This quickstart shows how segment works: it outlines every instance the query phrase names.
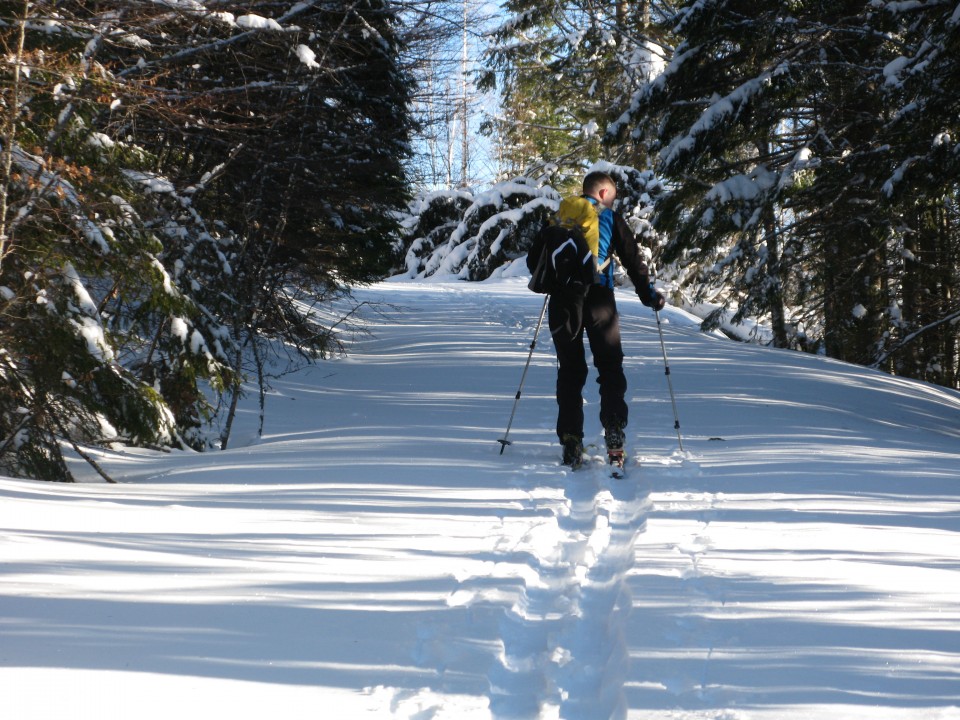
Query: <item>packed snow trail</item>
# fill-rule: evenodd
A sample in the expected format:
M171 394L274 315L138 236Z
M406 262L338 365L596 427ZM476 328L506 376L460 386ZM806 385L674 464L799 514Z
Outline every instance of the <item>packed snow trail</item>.
M626 293L620 295L631 413L626 445L637 462L624 483L595 468L572 474L561 467L553 430L555 365L548 341L535 353L507 450L499 447L541 302L519 278L487 283L385 283L357 292L372 334L350 340L350 354L277 379L267 401L266 433L258 439L256 395L247 398L229 451L210 453L122 451L100 458L122 484L57 485L0 478L0 679L5 719L164 720L211 715L242 719L498 720L505 718L628 720L957 720L960 716L960 397L957 393L806 355L758 348L703 335L684 314L670 307L662 313L687 454L679 457L657 333L651 313ZM602 443L592 379L586 389L587 442Z
M555 476L563 479L563 496L557 496L556 488L541 485L530 489L532 514L543 519L514 529L499 538L489 574L466 578L451 600L451 605L498 607L501 613L498 656L489 674L490 711L494 718L562 717L574 720L593 718L626 718L624 687L629 659L624 635L630 608L630 593L625 580L633 565L635 540L643 530L649 503L640 483L611 479L605 468L595 469L588 464L578 472L553 467ZM534 478L550 473L547 468L538 467Z

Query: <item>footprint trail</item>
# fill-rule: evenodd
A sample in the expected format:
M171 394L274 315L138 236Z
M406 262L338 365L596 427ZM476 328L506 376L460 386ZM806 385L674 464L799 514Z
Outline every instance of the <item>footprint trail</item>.
M499 614L497 649L488 673L490 710L492 718L563 718L567 720L622 720L628 711L624 691L629 659L625 637L631 601L626 579L633 566L636 540L644 530L651 503L638 472L626 480L610 479L605 468L593 468L561 475L563 489L531 488L532 516L538 520L498 539L489 575L464 578L450 604L490 608Z

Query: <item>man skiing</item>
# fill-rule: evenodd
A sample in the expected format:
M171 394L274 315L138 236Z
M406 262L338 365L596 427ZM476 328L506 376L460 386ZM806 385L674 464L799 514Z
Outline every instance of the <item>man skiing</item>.
M582 391L588 375L583 337L586 331L600 387L600 417L610 463L622 467L624 460L624 443L628 412L625 396L627 384L623 369L623 355L618 314L614 294L614 254L627 272L642 303L659 311L666 302L650 281L647 266L640 254L637 242L622 216L612 209L617 193L615 182L609 174L595 170L583 179L582 196L563 199L555 221L560 224L580 226L596 262L598 271L594 283L587 288L580 307L580 300L561 293L551 294L548 306L548 321L558 360L556 392L558 411L556 431L563 448L563 464L577 470L583 462L583 429L584 419ZM537 259L531 252L526 261L532 273Z

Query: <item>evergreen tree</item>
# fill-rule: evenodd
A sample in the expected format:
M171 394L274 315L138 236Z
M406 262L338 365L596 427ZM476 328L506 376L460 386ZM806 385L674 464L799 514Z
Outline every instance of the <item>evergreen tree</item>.
M812 105L816 134L809 134L808 145L820 162L810 185L800 194L796 206L803 219L796 231L808 244L823 296L823 347L829 356L861 364L874 362L881 340L889 330L890 308L896 299L888 257L895 219L879 205L880 194L888 163L878 139L889 116L888 104L878 90L880 70L891 57L892 48L887 39L892 28L883 17L863 8L860 3L849 3L833 8L833 13L818 12L817 23L831 32L820 42L821 63L812 69L813 82L807 95Z
M0 463L7 473L59 480L72 478L62 450L68 446L97 466L82 446L104 442L180 444L185 425L178 427L174 403L164 398L164 378L145 379L136 369L150 343L167 348L171 374L219 381L223 356L214 350L220 328L166 271L161 257L163 246L141 220L153 203L142 201L140 184L122 171L137 166L139 153L94 130L102 118L109 115L118 98L115 81L95 57L103 37L87 24L30 3L3 3L0 14L6 21L1 38L9 60L2 79L3 145L0 280ZM194 395L183 415L196 415L201 404ZM146 315L164 319L144 325Z
M503 265L523 256L541 226L558 205L559 197L554 189L532 179L520 177L495 184L490 190L476 194L460 190L423 193L412 201L404 220L405 238L397 247L400 268L408 277L453 276L467 280L484 280Z
M175 123L160 113L148 129L138 116L139 132L163 159L162 172L188 171L188 179L216 167L217 172L195 204L202 213L218 218L240 242L234 273L221 293L221 312L233 329L236 348L234 394L222 441L225 446L239 391L243 350L250 347L259 358L258 338L278 337L310 358L327 352L329 336L294 288L306 287L317 297L339 292L348 284L380 278L388 268L396 228L395 213L407 200L404 160L409 149L409 79L398 67L397 15L389 2L365 0L348 5L336 2L292 2L217 3L217 13L205 13L198 38L196 18L188 18L193 35L188 50L181 52L183 16L169 15L150 26L154 60L128 67L145 81L167 84L178 99Z
M656 159L658 173L674 182L658 209L658 226L673 237L665 249L664 262L701 267L696 300L720 300L720 307L707 326L719 325L731 301L737 305L736 320L751 314L770 316L778 345L790 345L783 296L786 279L782 261L780 209L786 202L791 176L806 168L801 138L780 132L784 118L779 107L801 90L795 76L778 70L794 35L780 23L780 3L743 5L735 3L703 4L689 3L663 25L681 38L665 71L635 94L625 112L611 128L611 136L642 140Z
M404 219L405 240L398 244L398 268L410 277L451 276L468 280L484 280L499 272L508 271L511 262L523 257L536 234L558 208L562 194L547 182L568 185L567 176L559 174L534 178L520 177L496 184L487 191L474 194L464 191L452 191L424 193L413 201ZM616 180L618 188L618 207L636 235L638 243L649 259L661 243L651 221L654 202L666 191L663 185L650 171L640 172L633 168L600 162L589 169L607 172Z
M661 63L661 48L650 38L650 12L648 2L600 4L589 2L509 0L502 5L508 17L492 34L493 41L488 52L484 86L500 88L501 114L493 123L506 146L503 152L512 172L532 172L555 164L579 172L587 162L598 160L604 152L600 142L609 123L613 120L612 109L622 105L637 87L656 72ZM635 165L639 159L631 145L623 145L609 159Z
M644 139L657 156L659 172L676 188L660 208L659 225L674 235L664 255L668 261L692 262L701 268L699 297L714 296L739 306L736 317L761 316L771 321L776 345L815 348L822 342L830 355L864 363L874 357L889 303L884 250L891 221L874 210L879 190L874 139L886 120L882 100L875 90L879 68L890 51L884 34L862 3L746 3L736 1L686 4L670 24L680 40L664 73L638 93L614 130Z
M165 3L102 0L67 4L0 2L7 63L2 77L3 169L0 248L0 459L6 472L63 480L71 477L61 450L64 442L83 454L83 444L109 442L202 444L199 426L211 416L204 385L241 387L243 348L251 348L261 370L265 338L278 337L310 358L329 350L331 334L299 298L304 290L316 298L382 275L389 263L395 210L406 200L403 164L410 125L406 108L410 82L397 66L396 16L389 2L237 3Z
M883 130L890 160L881 198L897 220L895 231L898 242L891 260L899 263L900 306L895 308L894 327L876 364L905 375L955 387L960 383L960 362L956 324L960 314L960 141L960 100L955 89L960 81L960 16L951 5L935 3L915 4L881 3L882 14L897 27L898 55L884 67L883 93L892 107L891 118Z

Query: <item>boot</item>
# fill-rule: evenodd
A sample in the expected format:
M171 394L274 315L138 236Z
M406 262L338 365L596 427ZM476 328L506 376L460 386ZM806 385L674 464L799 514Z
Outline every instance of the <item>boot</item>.
M604 437L606 446L608 453L618 452L622 454L624 448L626 424L619 420L614 420L606 424L604 430Z
M563 453L562 464L576 470L580 468L583 462L583 450L582 439L573 435L564 435L562 439Z

